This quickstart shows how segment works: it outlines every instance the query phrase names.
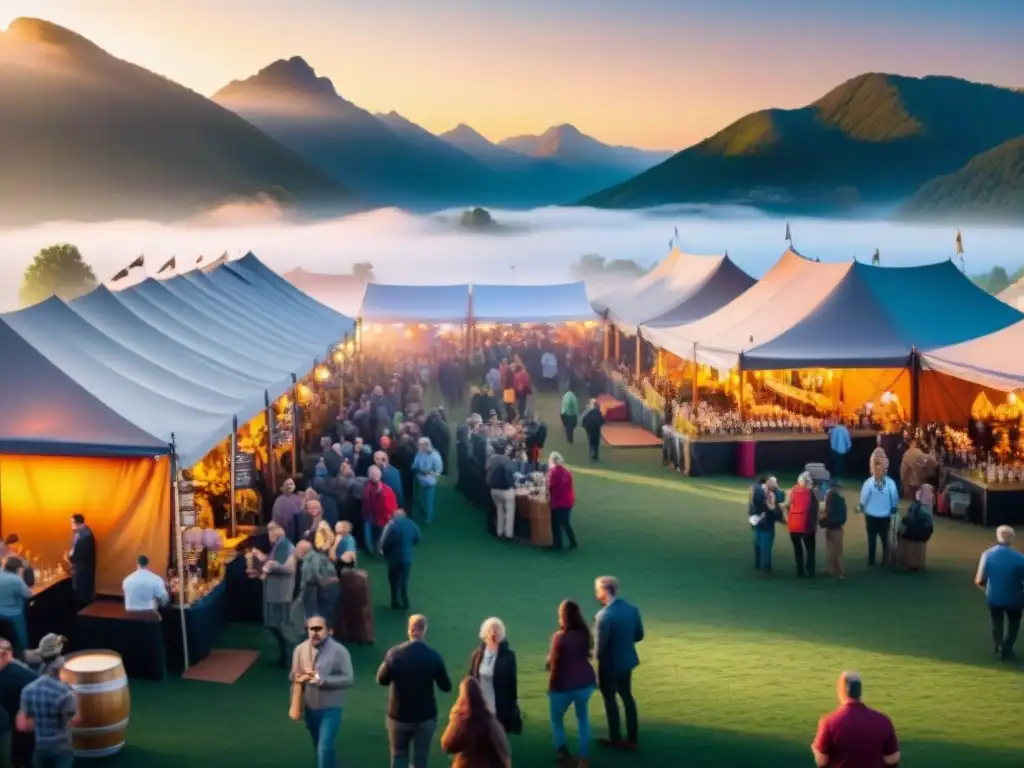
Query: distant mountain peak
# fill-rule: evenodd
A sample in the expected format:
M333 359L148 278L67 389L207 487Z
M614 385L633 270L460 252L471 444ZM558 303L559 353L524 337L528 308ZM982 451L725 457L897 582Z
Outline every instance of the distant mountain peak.
M70 54L88 55L105 54L102 49L84 37L66 28L45 20L31 17L20 17L11 21L6 31L6 39L17 43L54 46Z
M442 134L442 137L454 140L461 139L468 139L482 141L491 143L489 140L469 125L464 123L459 123L456 127Z
M318 96L336 96L337 92L330 78L319 76L310 64L302 56L294 56L288 59L280 59L261 69L253 76L242 81L234 81L233 85L239 83L251 88L283 89Z

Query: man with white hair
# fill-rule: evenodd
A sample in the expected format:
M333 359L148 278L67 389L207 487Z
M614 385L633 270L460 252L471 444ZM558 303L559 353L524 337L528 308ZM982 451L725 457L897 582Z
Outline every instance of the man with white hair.
M1015 533L1012 527L1004 525L997 528L996 534L998 543L983 553L980 560L975 582L978 587L985 591L990 612L994 655L1008 661L1015 657L1014 647L1019 632L1024 604L1024 556L1013 548Z
M812 748L816 764L821 768L832 766L898 766L900 759L898 741L893 724L887 716L866 706L862 701L862 679L857 673L847 671L840 675L837 686L837 694L840 705L838 709L821 718Z
M440 454L433 448L430 438L423 437L418 440L418 451L412 465L412 470L416 479L416 505L420 512L421 520L428 525L433 522L437 479L443 473L443 464Z

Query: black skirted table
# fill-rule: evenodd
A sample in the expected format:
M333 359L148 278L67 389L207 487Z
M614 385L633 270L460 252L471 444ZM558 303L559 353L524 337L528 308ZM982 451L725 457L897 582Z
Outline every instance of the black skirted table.
M226 565L224 581L227 587L226 620L232 622L260 623L263 617L263 581L247 577L244 553L245 549L254 548L266 552L270 551L269 540L265 533L252 536L240 545L234 558Z
M1002 525L1019 526L1024 525L1024 483L1012 483L1006 482L989 484L957 469L948 469L947 479L962 482L967 488L972 499L968 511L968 519L975 523L991 528Z
M188 643L188 655L190 665L194 665L209 655L226 620L228 596L228 585L225 579L203 597L184 609L185 621ZM168 668L172 673L181 673L184 668L184 658L180 611L178 605L169 605L160 609L163 625Z
M764 432L751 435L704 435L690 439L665 429L663 454L665 463L691 476L701 476L739 474L738 447L741 442L753 443L754 459L754 472L799 473L808 463L823 462L831 468L831 453L828 435L823 433ZM866 476L870 455L876 444L876 432L869 430L851 430L852 445L845 461L845 473L854 477Z
M55 633L69 638L74 625L75 607L75 599L71 584L71 580L68 576L44 586L40 585L33 588L33 595L26 606L26 614L30 647L35 648L43 636L49 633Z

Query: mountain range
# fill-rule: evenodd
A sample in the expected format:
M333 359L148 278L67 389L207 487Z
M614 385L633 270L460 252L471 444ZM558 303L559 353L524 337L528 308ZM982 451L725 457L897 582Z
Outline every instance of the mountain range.
M445 204L543 204L569 202L598 187L626 179L666 158L666 154L604 144L567 125L554 127L539 136L524 136L506 140L496 145L466 126L437 137L396 112L374 115L341 97L330 80L319 76L301 56L276 61L247 79L232 82L212 96L215 102L235 112L336 179L384 204L414 206ZM474 135L469 142L460 139L468 130Z
M0 39L0 225L139 217L173 221L235 202L265 201L307 215L334 215L388 204L423 210L463 205L526 206L573 203L608 208L636 208L681 203L741 203L778 211L810 213L884 212L907 218L980 219L1021 222L1024 215L1024 91L936 76L916 78L874 73L853 78L800 109L769 109L749 114L697 144L672 155L603 143L564 123L540 133L493 142L465 123L437 136L397 112L373 114L341 96L333 83L298 56L273 62L250 77L227 84L210 99L108 53L74 32L38 19L16 19Z
M0 36L0 224L19 224L67 219L92 220L139 217L180 218L235 200L266 199L341 212L366 207L359 197L237 115L194 92L132 64L114 58L84 38L61 27L33 19L17 19Z
M987 161L969 171L966 167L976 156L1024 134L1024 92L947 77L914 78L872 72L847 81L813 103L796 110L770 109L749 114L707 139L627 181L584 198L582 204L600 207L631 208L677 203L747 203L766 208L832 212L869 206L887 206L909 197L933 179L964 170L960 182L992 167ZM958 212L971 195L953 190L949 179L924 191L932 209ZM992 191L993 200L1006 193Z

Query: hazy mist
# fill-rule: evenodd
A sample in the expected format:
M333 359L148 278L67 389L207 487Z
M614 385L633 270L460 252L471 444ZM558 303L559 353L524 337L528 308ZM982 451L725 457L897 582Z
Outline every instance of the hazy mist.
M75 243L103 282L140 254L145 254L149 274L174 255L181 271L192 267L200 253L209 261L226 251L233 257L251 250L274 269L282 272L298 266L311 271L343 273L356 262L371 261L379 282L423 284L454 282L497 283L536 283L568 280L571 265L588 253L633 260L647 266L665 256L675 226L679 230L679 247L689 252L713 254L725 251L754 277L763 274L785 249L785 222L744 209L688 207L641 212L549 207L525 212L493 210L494 219L508 229L484 233L462 230L456 223L460 210L425 217L390 209L323 222L296 225L282 222L272 206L229 206L204 219L176 227L141 221L122 221L92 224L57 223L0 231L0 311L15 309L23 270L40 248L59 242ZM948 259L954 254L955 229L945 226L909 225L883 221L790 219L795 248L805 255L827 261L868 260L878 247L884 267L913 265ZM1024 263L1024 229L967 227L962 230L967 273L975 274L1000 264L1011 271ZM133 280L143 279L143 271L135 270Z

